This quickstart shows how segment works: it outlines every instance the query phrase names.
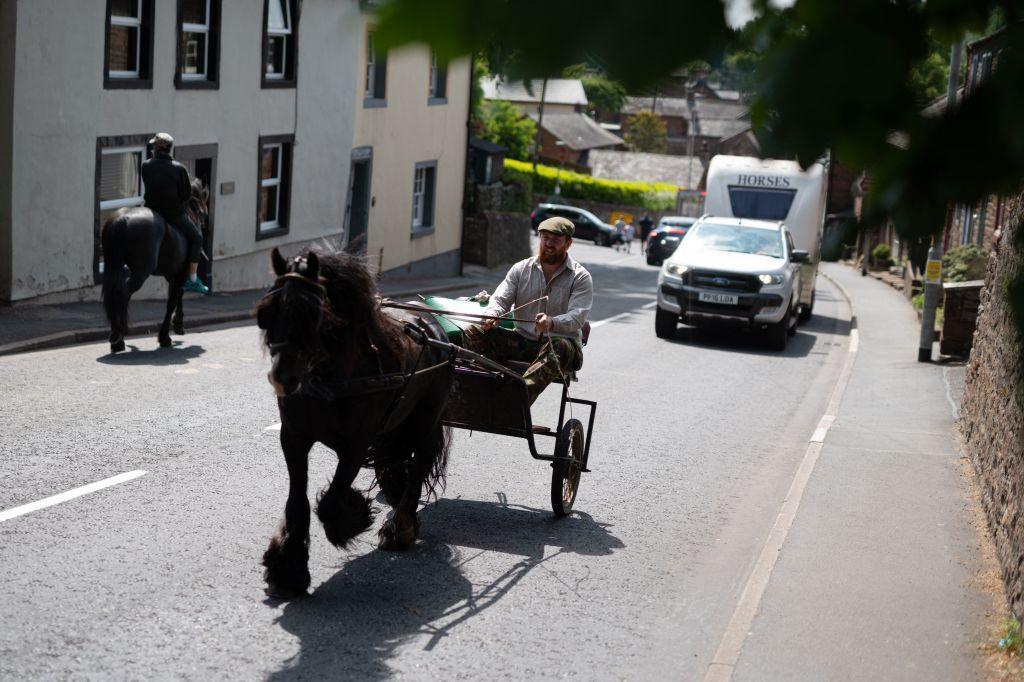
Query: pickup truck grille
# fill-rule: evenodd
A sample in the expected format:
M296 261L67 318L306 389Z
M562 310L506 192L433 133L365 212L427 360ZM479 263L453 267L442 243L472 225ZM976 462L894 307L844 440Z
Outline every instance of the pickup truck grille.
M690 275L691 286L729 291L754 293L760 291L761 283L757 276L732 273L725 273L702 270L693 270Z

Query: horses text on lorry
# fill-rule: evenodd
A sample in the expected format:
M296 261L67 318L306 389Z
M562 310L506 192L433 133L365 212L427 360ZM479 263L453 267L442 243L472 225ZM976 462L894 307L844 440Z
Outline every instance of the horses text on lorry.
M816 272L820 258L820 247L826 207L827 175L822 163L814 163L805 171L794 161L773 160L721 155L712 158L708 168L705 213L713 216L783 221L791 233L797 249L806 251L811 255L802 268L800 300L802 319L809 319L814 304Z

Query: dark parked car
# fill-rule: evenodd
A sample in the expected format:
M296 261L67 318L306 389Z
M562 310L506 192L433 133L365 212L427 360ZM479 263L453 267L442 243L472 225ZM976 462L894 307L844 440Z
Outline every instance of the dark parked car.
M691 226L696 222L696 218L677 216L666 216L661 218L657 226L649 235L645 247L648 264L659 266L675 251Z
M532 228L535 233L540 222L551 217L565 217L572 221L575 226L574 239L582 239L593 240L597 245L611 246L621 240L614 227L602 221L592 213L587 210L566 205L543 203L538 205L530 215Z

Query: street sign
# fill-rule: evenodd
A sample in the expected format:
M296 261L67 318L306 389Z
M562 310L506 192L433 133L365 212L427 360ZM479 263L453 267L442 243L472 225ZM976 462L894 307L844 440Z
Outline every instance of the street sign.
M926 265L925 274L925 282L932 283L938 283L941 278L941 271L942 267L941 260L928 260Z
M613 225L618 219L622 219L623 223L633 223L633 214L628 212L619 211L615 211L611 213L610 221Z

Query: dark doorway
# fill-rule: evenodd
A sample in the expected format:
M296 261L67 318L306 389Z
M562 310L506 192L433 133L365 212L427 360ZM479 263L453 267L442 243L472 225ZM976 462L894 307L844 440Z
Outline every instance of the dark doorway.
M200 179L208 193L208 208L209 212L206 229L204 235L203 252L205 257L201 259L198 272L201 279L214 291L214 285L212 271L214 224L215 210L215 193L217 144L205 144L176 147L174 151L174 157L188 169L190 177Z
M350 254L365 255L367 251L369 209L371 204L371 196L370 192L372 165L372 151L367 148L358 148L353 151L353 157L350 174L348 210L346 215L347 237L345 248Z

